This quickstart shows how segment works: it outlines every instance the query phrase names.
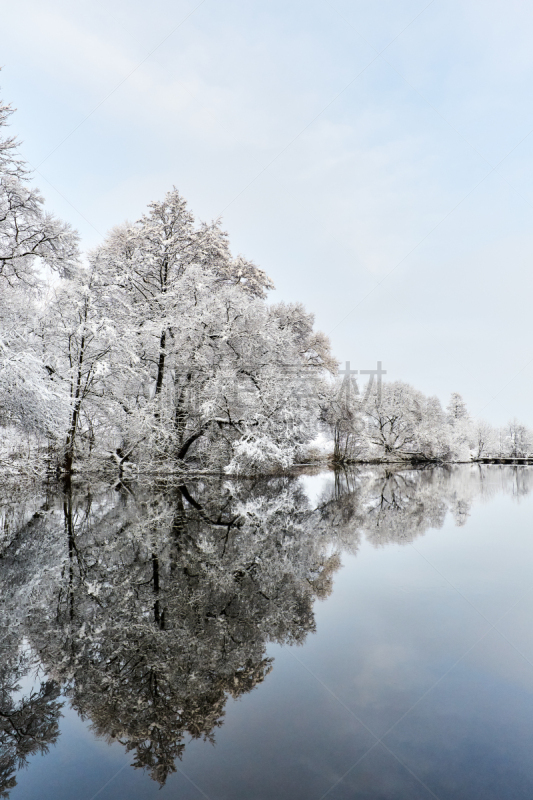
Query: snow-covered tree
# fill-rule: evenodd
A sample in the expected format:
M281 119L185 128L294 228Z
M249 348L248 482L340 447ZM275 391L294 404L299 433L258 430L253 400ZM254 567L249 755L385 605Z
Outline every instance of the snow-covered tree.
M469 418L467 407L462 397L459 393L455 392L451 394L449 403L446 409L451 424L455 424L459 420L465 420Z
M384 382L380 395L377 391L372 393L364 408L366 435L376 457L431 460L447 460L450 456L450 434L444 413L437 398L427 398L420 392L404 382Z
M499 433L497 429L489 423L483 420L479 420L472 423L472 435L474 458L480 458L498 454L499 450Z
M494 433L472 420L461 396L454 392L445 412L437 398L427 397L404 382L389 383L361 398L355 385L326 380L338 370L327 337L314 330L314 318L298 303L267 305L266 295L273 286L266 273L245 257L233 255L220 221L198 223L175 187L134 223L117 226L81 265L76 233L44 210L41 196L30 184L30 171L17 153L17 140L5 132L11 109L0 103L0 428L19 431L36 443L46 441L68 474L77 459L91 458L94 466L115 462L121 476L129 459L144 471L183 470L190 466L244 473L286 468L305 457L307 448L322 426L332 435L334 461L384 460L467 461L491 452L516 457L531 451L531 434L515 421L494 442ZM50 271L61 277L60 284L45 296L43 275Z
M476 439L473 421L470 416L465 402L460 394L455 392L451 394L450 400L446 410L448 422L451 428L451 446L452 456L455 460L462 461L469 461L476 448Z
M368 448L368 442L365 435L363 415L363 403L356 381L347 376L342 380L338 378L324 390L321 406L321 421L333 438L333 461L338 464L352 463L367 456Z
M13 109L0 101L0 280L3 286L10 285L18 288L22 284L28 286L40 285L39 266L40 262L62 274L68 274L78 259L78 237L68 225L58 220L43 209L43 199L37 190L29 185L30 170L17 152L18 142L15 137L7 134L6 128Z
M17 140L4 132L13 109L0 102L0 425L10 424L31 432L58 435L65 410L65 401L58 386L51 386L49 374L42 360L34 328L38 294L43 285L43 267L64 275L69 274L75 267L78 257L78 236L66 225L44 210L42 196L29 184L30 174L24 162L17 154Z
M127 339L120 337L114 313L110 318L106 313L110 311L101 300L93 269L79 267L71 278L66 280L53 292L41 321L41 336L46 367L49 373L49 382L69 393L69 412L64 429L62 465L66 472L71 472L77 443L80 433L86 437L89 450L96 445L97 437L101 442L116 426L110 422L119 410L108 385L115 365L115 350L127 348Z
M531 453L533 446L533 434L528 428L517 420L513 419L508 424L504 430L504 454L512 458L523 457Z
M137 377L124 386L123 402L129 409L125 437L132 442L142 433L143 446L134 456L142 460L158 457L180 463L190 459L235 470L289 466L316 432L320 379L325 370L336 369L325 335L313 331L313 317L298 304L267 307L263 295L272 285L266 274L246 259L231 257L226 236L217 223L198 225L175 189L160 203L154 203L138 223L115 229L90 258L103 292L112 292L117 322L129 337L137 358Z

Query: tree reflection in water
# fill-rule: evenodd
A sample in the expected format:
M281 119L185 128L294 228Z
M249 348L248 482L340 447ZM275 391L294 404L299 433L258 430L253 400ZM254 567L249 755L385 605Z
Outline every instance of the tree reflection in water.
M6 798L15 781L15 771L34 753L43 752L58 738L59 690L98 736L122 743L133 755L133 766L145 769L162 786L183 752L185 735L213 741L216 728L222 724L227 697L237 698L263 681L273 666L265 651L269 642L300 644L314 628L313 601L328 596L343 548L355 552L362 535L377 547L392 542L409 542L429 529L441 526L448 511L463 525L475 496L488 497L502 489L519 497L532 489L528 470L498 469L368 470L335 475L313 509L297 476L242 481L208 478L173 487L68 488L58 497L25 497L5 506L0 529L3 552L0 568L3 591L0 617L6 632L0 669L0 790ZM16 699L17 685L37 659L49 679L28 696Z
M0 667L0 797L9 797L9 792L16 784L16 771L27 764L28 757L37 753L46 753L50 745L55 743L59 735L59 720L62 703L57 701L60 693L59 686L53 681L46 680L41 682L37 690L33 689L26 695L21 696L19 682L28 672L28 656L22 648L11 645L7 645Z

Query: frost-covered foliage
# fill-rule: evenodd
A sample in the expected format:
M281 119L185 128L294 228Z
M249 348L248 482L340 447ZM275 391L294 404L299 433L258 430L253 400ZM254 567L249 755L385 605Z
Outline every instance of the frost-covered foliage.
M39 472L45 464L59 472L96 471L169 473L193 468L239 475L284 470L313 456L313 443L329 435L333 440L333 459L339 463L367 460L467 461L492 455L522 457L533 449L533 435L515 420L500 432L470 418L460 394L453 394L448 408L403 382L386 383L362 398L356 386L332 380L338 369L326 336L314 330L314 317L299 303L268 305L267 293L274 286L263 270L241 255L234 256L220 221L198 222L175 187L162 200L151 203L141 219L115 227L98 247L81 260L75 233L44 210L42 198L29 183L29 170L17 154L16 139L4 133L11 110L0 103L0 468L20 469L24 452L28 472ZM15 466L9 432L19 431L21 445ZM53 275L53 284L45 290L44 275Z
M224 467L230 472L290 466L299 456L302 446L316 434L320 380L325 369L335 370L327 339L313 331L313 319L300 305L268 307L263 300L265 292L272 284L265 274L251 263L231 255L225 234L218 225L198 225L175 189L161 202L150 205L149 212L138 223L117 229L90 257L101 301L117 308L121 327L132 345L122 358L122 382L112 392L122 410L120 450L133 452L137 461L163 460L192 461L198 465Z
M198 223L177 190L170 191L162 201L151 203L146 214L135 223L118 226L83 263L78 257L76 236L68 227L43 211L40 195L28 185L28 171L17 153L13 137L0 137L0 427L17 429L55 450L57 466L69 474L82 464L99 468L112 464L121 473L133 463L136 469L166 472L187 467L224 469L233 474L286 468L303 457L306 444L316 435L324 373L337 369L325 335L313 331L313 317L299 304L268 306L264 299L273 282L253 262L231 253L227 236L218 222ZM53 288L43 295L43 267L57 274ZM11 109L0 106L0 134Z
M59 285L41 317L40 334L51 380L69 391L70 412L65 434L63 467L70 473L76 458L111 459L122 469L132 461L143 470L184 468L186 464L226 470L231 473L265 471L288 467L301 457L306 444L316 435L324 372L337 369L325 335L313 331L313 318L300 304L267 306L263 296L272 283L261 270L241 257L233 258L220 225L197 224L178 192L173 189L161 203L153 203L139 222L116 229L90 256L89 263Z
M328 402L323 412L323 419L334 431L336 460L340 462L363 460L419 460L436 461L459 460L460 451L467 440L468 430L456 431L436 397L428 397L404 382L384 382L381 388L376 387L365 398L353 391L346 393L345 387L336 388L333 399Z
M533 454L533 433L515 420L499 430L484 421L471 419L461 395L453 393L445 411L436 397L428 397L408 384L398 381L383 383L380 392L376 386L367 396L361 396L356 387L347 393L345 384L338 383L331 387L323 406L321 417L326 428L333 435L333 458L338 463L365 461L400 461L467 462L478 458L521 457Z
M5 132L11 110L8 106L0 103L0 426L15 426L26 433L56 438L62 435L68 412L68 400L60 386L51 383L40 341L35 329L35 322L38 315L39 295L43 288L42 271L47 268L66 276L75 270L78 256L77 236L71 229L44 210L42 197L29 183L29 172L24 163L17 155L17 141Z

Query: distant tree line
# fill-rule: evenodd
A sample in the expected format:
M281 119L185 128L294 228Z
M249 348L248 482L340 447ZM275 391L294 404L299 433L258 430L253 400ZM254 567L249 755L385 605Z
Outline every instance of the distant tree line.
M348 393L340 382L335 385L322 411L322 418L333 434L334 460L338 463L352 463L360 461L392 461L465 462L485 458L523 458L533 453L533 432L515 419L500 429L485 421L472 418L461 395L453 392L445 410L437 397L428 397L403 381L383 383L381 393L376 389L367 397L361 397L356 387Z

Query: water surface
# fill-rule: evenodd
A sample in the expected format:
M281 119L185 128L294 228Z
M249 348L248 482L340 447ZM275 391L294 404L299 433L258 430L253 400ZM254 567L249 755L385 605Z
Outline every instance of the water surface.
M414 470L367 469L345 473L239 481L210 477L177 486L78 486L66 491L12 489L4 498L1 517L0 792L13 800L179 798L183 800L386 799L530 799L533 795L533 536L533 469L526 467L467 467Z

